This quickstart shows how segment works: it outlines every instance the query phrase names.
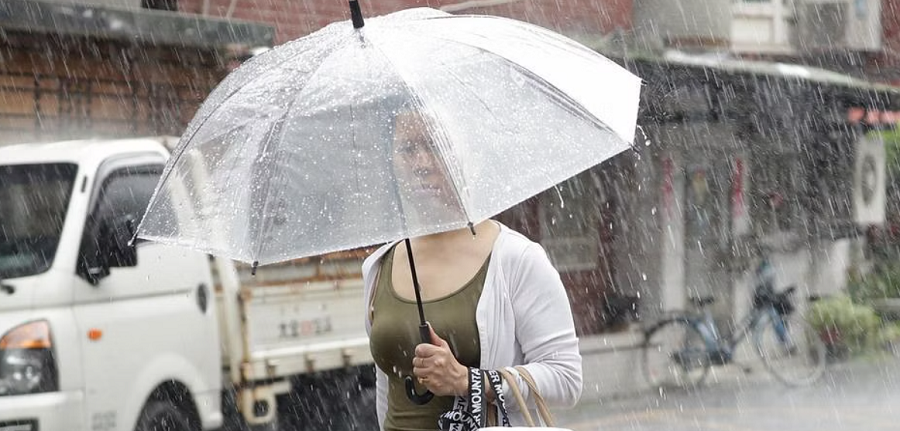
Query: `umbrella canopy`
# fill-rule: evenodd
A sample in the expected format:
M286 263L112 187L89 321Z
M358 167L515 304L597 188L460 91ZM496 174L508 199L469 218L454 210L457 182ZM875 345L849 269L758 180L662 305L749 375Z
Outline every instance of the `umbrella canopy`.
M257 56L233 72L209 95L175 149L137 233L140 238L188 247L245 262L264 264L460 228L482 221L628 148L634 136L641 80L603 56L553 32L515 20L486 16L457 16L421 7L371 19L361 29L343 21Z

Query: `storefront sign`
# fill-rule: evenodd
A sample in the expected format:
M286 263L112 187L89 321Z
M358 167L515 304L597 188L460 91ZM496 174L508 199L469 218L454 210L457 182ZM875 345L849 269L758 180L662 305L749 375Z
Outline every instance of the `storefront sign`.
M854 107L847 110L847 121L852 124L858 124L862 123L870 125L897 125L900 121L900 111L891 111L869 110L859 107Z
M750 220L745 201L746 193L746 188L747 172L745 164L745 160L741 157L737 157L734 161L732 169L731 187L731 199L732 231L735 236L743 235L749 233L750 229Z
M674 163L672 158L668 157L662 160L662 197L664 214L667 220L670 220L674 217L672 212L674 205Z

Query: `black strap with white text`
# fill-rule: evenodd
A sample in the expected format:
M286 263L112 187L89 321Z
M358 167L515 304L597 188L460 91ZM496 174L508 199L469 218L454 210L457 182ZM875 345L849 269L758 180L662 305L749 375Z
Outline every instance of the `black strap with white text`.
M487 396L484 375L487 374L489 382L495 393L495 402L500 410L501 422L502 426L509 427L510 425L502 389L502 376L498 372L493 370L483 371L477 368L472 367L468 369L469 397L463 397L459 396L455 397L452 409L440 416L438 423L439 429L443 431L475 431L486 426L487 418L487 409L491 407L487 400Z

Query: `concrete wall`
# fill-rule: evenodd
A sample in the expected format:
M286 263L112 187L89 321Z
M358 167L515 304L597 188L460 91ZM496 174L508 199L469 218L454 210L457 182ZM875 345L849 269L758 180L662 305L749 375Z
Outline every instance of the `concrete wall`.
M644 44L649 47L661 47L666 40L671 45L727 46L730 37L732 14L732 0L635 0L633 5L634 15L634 31L639 44Z

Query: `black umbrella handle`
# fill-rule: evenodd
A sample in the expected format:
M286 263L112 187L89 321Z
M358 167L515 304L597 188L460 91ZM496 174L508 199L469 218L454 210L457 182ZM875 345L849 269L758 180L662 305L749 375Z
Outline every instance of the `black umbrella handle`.
M433 399L434 395L432 392L427 390L422 394L417 393L415 386L414 380L411 376L407 376L405 380L406 387L407 391L407 396L410 401L414 404L419 405L424 405L428 403Z
M422 405L426 404L432 400L435 394L427 390L424 393L420 394L416 390L414 381L412 376L406 376L405 383L407 392L407 396L411 402L417 405ZM430 343L430 330L429 325L425 324L419 326L419 330L422 342L425 343Z
M429 326L425 319L421 296L421 290L418 279L413 256L410 239L406 238L405 242L414 288L420 321L419 328L421 343L431 343L431 331ZM412 375L405 378L405 383L407 391L407 396L411 402L417 405L424 405L431 401L434 395L433 393L427 390L423 394L419 394L416 390Z

